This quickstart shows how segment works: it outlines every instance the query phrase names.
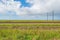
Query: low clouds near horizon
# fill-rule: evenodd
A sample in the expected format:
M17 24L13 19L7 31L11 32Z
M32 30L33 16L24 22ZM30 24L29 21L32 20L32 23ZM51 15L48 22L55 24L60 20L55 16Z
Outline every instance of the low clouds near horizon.
M1 14L5 14L11 12L12 14L15 13L17 15L23 16L26 15L33 15L38 14L36 15L43 14L49 13L53 11L57 14L58 13L60 13L60 0L25 0L26 5L25 3L25 5L23 4L22 3L20 0L0 0L0 12Z

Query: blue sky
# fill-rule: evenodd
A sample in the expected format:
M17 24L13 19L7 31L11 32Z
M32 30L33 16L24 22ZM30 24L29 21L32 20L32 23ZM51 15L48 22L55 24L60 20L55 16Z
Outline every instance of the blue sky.
M48 19L51 20L52 20L52 15L54 10L54 19L56 20L60 20L60 10L59 12L60 8L59 9L60 5L60 1L58 0L48 0L50 1L46 0L41 1L43 0L0 0L0 20L47 20L47 12L48 14Z

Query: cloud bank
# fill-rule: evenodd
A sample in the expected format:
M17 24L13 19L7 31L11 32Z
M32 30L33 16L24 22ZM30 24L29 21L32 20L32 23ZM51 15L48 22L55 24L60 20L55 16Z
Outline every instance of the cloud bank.
M22 3L20 1L8 0L0 0L0 13L5 14L10 11L14 12L15 13L17 14L15 15L21 15L19 16L28 15L35 15L36 14L37 15L42 14L46 14L48 11L48 13L54 11L56 12L54 13L60 13L60 0L26 0L26 3L28 3L32 5L29 7L21 7Z

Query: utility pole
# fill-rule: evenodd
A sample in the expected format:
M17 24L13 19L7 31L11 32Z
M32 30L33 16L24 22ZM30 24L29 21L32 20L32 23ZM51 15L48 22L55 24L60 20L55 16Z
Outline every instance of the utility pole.
M52 19L54 22L54 11L52 11Z
M48 20L48 12L47 14L47 22Z

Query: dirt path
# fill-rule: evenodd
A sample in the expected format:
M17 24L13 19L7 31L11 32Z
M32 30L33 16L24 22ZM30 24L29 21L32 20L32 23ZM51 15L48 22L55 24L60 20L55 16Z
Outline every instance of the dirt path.
M51 26L53 27L45 26L34 26L30 27L24 26L15 26L13 25L12 27L2 26L0 26L0 29L14 29L25 30L31 30L29 29L34 30L60 30L60 26ZM1 24L60 24L60 23L0 23Z
M60 30L60 26L51 27L47 26L41 26L43 27L39 26L34 26L30 27L22 26L14 26L10 27L4 26L0 26L0 29L14 29L25 30Z

